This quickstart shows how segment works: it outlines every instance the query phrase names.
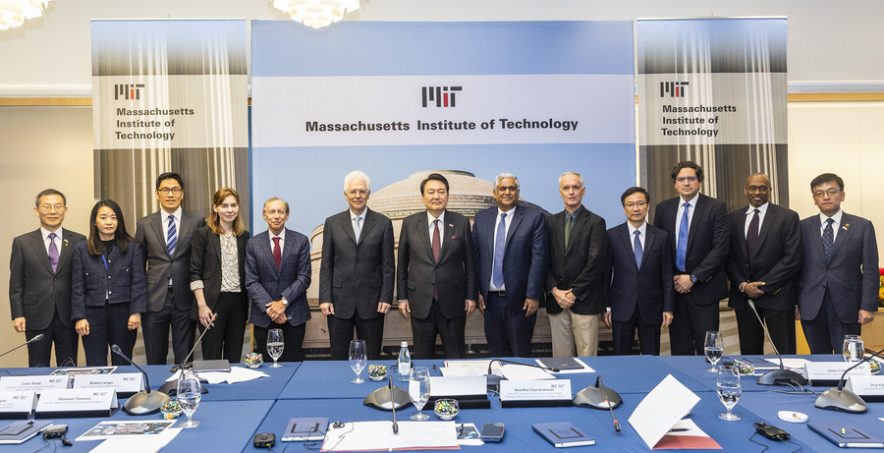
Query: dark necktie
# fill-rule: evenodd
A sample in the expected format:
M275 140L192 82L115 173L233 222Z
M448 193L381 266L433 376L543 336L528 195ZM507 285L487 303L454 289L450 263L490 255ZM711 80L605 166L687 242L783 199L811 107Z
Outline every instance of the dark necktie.
M643 254L642 244L640 239L641 233L638 229L634 233L634 251L637 268L640 268L642 260Z
M57 268L59 259L59 252L56 244L55 243L55 238L58 236L54 233L49 233L48 237L50 241L48 251L49 262L51 266L53 273L57 272Z
M279 271L281 266L281 258L280 237L276 235L273 239L274 246L272 251L273 255L274 261L277 271Z
M573 227L574 220L574 216L566 215L565 227L564 231L565 249L567 250L570 243L570 237Z
M500 219L497 230L494 247L494 251L492 267L492 283L496 289L504 286L504 280L502 272L502 262L505 254L506 236L506 225L505 220L508 213L502 213Z
M175 218L172 214L168 218L167 245L167 253L171 258L174 254L175 248L177 241L177 231L175 222Z
M759 235L760 215L759 217L760 210L756 208L752 219L751 219L746 236L747 247L749 256L748 255L749 262L757 251L757 247L759 246Z
M440 259L441 255L441 241L439 225L439 220L437 219L433 221L434 225L432 240L432 245L431 243L433 257L435 262L438 263Z
M683 204L684 208L677 239L676 256L676 266L678 270L683 272L686 271L686 253L689 231L689 210L691 205L687 202Z
M834 233L832 225L833 225L834 221L831 217L826 220L827 225L824 229L822 236L822 243L826 264L830 261L834 247Z

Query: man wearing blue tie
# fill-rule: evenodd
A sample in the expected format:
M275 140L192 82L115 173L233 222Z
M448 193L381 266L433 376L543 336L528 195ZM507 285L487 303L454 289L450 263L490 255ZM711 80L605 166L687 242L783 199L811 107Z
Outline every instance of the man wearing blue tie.
M877 244L873 224L865 218L845 213L840 206L845 197L843 178L831 173L825 173L814 178L810 185L814 201L821 213L801 220L800 227L804 261L799 282L799 316L812 354L828 354L841 350L843 335L848 334L859 335L862 325L874 320L879 285Z
M519 198L519 185L517 177L509 173L502 173L496 177L493 193L497 206L480 211L475 218L473 248L480 291L479 306L485 317L484 327L490 354L495 357L508 356L527 356L531 350L531 341L536 318L536 312L544 295L547 255L547 242L544 216L541 211L525 206L517 206Z
M676 293L674 318L669 330L672 355L703 355L705 331L719 330L719 302L727 296L726 275L726 262L729 250L729 227L725 203L698 193L704 176L702 168L692 161L681 161L672 169L671 176L679 196L659 203L656 208L654 226L669 233L669 243L675 260L673 282Z

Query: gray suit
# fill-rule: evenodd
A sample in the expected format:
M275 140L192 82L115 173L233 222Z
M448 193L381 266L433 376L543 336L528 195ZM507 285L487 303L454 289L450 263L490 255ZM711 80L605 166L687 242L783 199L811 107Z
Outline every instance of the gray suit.
M812 354L830 354L834 351L840 351L843 334L859 334L861 329L858 320L858 310L876 311L879 282L877 244L873 225L869 220L843 212L829 263L825 259L822 245L820 216L815 215L802 220L800 226L804 260L799 282L799 307L803 328Z
M135 241L141 244L144 253L148 296L148 309L143 318L143 329L145 348L148 364L167 364L169 328L171 324L175 362L180 364L193 346L195 325L190 316L194 302L193 295L190 289L190 265L191 241L194 231L205 224L204 219L189 211L182 211L182 218L177 221L178 238L173 256L169 256L166 249L166 238L163 232L161 212L157 211L137 221ZM171 290L169 286L170 276L172 281Z
M75 245L85 240L85 236L62 228L62 243L59 249L59 260L56 272L52 272L41 229L14 238L11 252L9 296L12 319L26 317L26 338L30 339L39 334L44 334L47 338L28 345L30 367L40 366L48 367L50 363L50 351L54 341L56 348L56 362L59 367L69 359L76 365L78 342L78 337L73 328L71 317L71 292L72 258Z
M358 338L366 341L369 359L379 359L383 337L384 315L377 312L378 302L392 303L394 280L394 236L390 219L369 209L364 212L364 221L360 237L357 244L352 224L350 209L325 219L323 233L322 256L319 279L319 301L332 303L335 314L329 317L330 340L333 359L345 360L348 356L348 347L355 327Z

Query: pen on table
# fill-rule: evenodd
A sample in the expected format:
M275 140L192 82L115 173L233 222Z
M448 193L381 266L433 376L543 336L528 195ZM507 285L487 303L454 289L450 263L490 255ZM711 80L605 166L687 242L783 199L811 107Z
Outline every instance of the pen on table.
M667 432L685 432L689 431L689 428L674 428L672 429L671 429Z
M436 364L434 364L433 363L432 368L433 373L437 373L438 371Z

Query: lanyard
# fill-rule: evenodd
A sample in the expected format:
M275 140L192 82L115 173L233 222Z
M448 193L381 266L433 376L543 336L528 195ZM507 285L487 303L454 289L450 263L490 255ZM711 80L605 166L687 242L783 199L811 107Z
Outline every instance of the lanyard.
M106 270L106 272L109 272L109 267L107 259L103 253L102 252L101 257L102 261Z

